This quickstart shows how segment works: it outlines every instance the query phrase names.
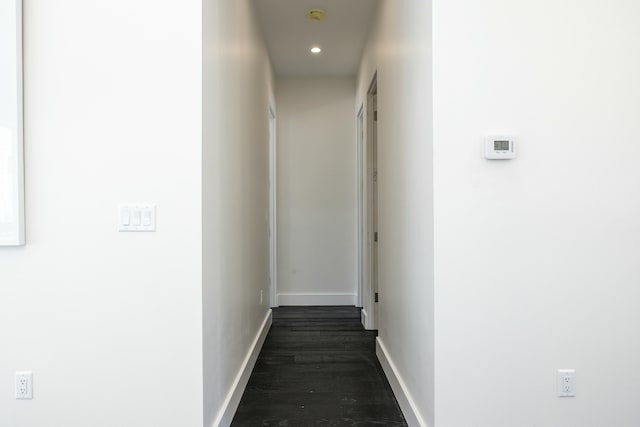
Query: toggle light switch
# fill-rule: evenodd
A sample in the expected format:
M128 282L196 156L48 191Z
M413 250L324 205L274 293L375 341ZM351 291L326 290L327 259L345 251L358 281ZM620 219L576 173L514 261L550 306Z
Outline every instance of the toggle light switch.
M133 223L134 226L140 226L141 224L141 213L139 209L134 209L133 216L134 216Z
M152 222L152 213L149 209L145 209L142 213L142 225L146 227L147 227L151 226Z
M121 225L124 226L129 226L131 222L131 217L130 210L126 208L121 210Z

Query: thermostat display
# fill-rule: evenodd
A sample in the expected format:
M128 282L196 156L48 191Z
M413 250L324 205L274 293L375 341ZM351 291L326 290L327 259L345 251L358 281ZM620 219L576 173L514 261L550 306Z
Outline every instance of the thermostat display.
M509 141L502 140L500 141L494 141L494 150L497 151L509 151L510 147Z
M515 146L515 142L513 138L501 136L489 136L485 143L485 155L487 159L512 159L516 157Z

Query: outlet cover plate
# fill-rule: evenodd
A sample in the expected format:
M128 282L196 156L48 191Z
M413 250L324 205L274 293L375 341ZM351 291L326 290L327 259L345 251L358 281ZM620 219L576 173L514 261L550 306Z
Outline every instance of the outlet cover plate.
M32 372L28 371L15 372L15 398L19 400L32 399L33 397L33 376Z
M576 397L576 373L575 369L558 369L557 374L557 393L558 397Z

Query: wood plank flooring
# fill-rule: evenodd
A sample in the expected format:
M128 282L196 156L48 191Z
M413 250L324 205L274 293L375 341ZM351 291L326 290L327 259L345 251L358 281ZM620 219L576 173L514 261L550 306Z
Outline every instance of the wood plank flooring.
M319 426L407 426L388 382L375 355L375 339L377 331L365 331L360 322L360 309L353 307L283 307L273 309L273 322L231 426L271 426L294 427Z

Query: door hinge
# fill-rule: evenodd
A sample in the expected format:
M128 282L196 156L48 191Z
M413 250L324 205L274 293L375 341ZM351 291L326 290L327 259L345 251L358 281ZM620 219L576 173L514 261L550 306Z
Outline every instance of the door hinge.
M377 121L378 119L378 112L376 111L374 111L374 121Z
M378 232L376 232L378 231L374 232L374 242L378 242Z
M379 301L379 295L377 291L375 294L375 303L378 303Z

